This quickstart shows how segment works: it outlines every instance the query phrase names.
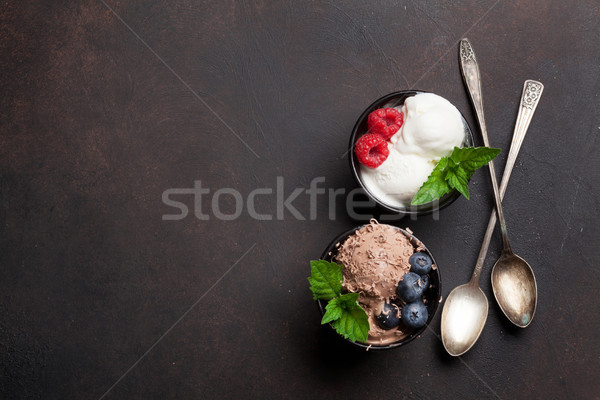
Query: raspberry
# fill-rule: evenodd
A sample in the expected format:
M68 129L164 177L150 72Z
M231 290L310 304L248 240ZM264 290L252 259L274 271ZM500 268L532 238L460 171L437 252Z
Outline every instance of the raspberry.
M377 133L384 137L384 139L388 140L399 130L403 123L403 114L394 108L381 108L383 109L378 109L370 113L368 117L368 128L371 133Z
M376 168L382 164L386 160L389 155L388 143L384 137L379 134L367 134L360 137L356 143L355 148L355 153L360 163L371 168Z

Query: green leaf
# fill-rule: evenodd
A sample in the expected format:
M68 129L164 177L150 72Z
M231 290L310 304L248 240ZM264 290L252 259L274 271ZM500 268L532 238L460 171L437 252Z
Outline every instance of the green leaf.
M416 205L427 203L440 198L455 188L469 200L469 196L468 181L476 170L487 164L500 153L500 149L495 148L481 147L477 148L473 147L463 148L454 147L453 151L449 157L443 157L414 197L411 204Z
M358 302L359 293L349 293L340 296L329 301L326 307L326 311L321 322L323 324L330 322L334 329L342 336L352 341L360 341L364 342L367 340L370 327L367 314Z
M500 153L500 149L494 148L482 147L474 148L476 147L462 148L455 147L450 157L458 165L469 174L469 178L476 170L486 165Z
M446 177L446 181L447 181L450 187L456 189L468 199L469 199L469 194L468 181L466 178L466 174L464 170L459 168L454 171L449 171Z
M349 293L330 300L326 306L326 311L322 319L321 324L323 324L339 319L345 311L354 308L358 303L359 293Z
M357 302L356 300L352 301L351 299L341 299L345 296L354 295L359 295L356 293L352 293L340 297L340 303L344 303L343 311L339 319L332 322L332 325L337 332L344 337L354 342L357 341L365 342L367 340L370 327L367 314Z
M321 324L325 324L332 321L339 319L342 315L344 311L340 302L339 298L334 298L329 301L325 308L326 310L321 321Z
M329 300L341 295L342 267L338 264L321 260L314 260L310 261L311 269L311 277L307 278L310 284L310 289L313 293L313 299Z
M451 189L445 179L444 169L447 164L447 158L443 157L431 173L426 181L415 195L411 203L413 205L417 205L427 203L441 197L444 194L450 191Z
M310 262L311 268L311 277L308 278L314 299L328 300L323 317L321 321L322 324L331 323L335 330L344 337L354 341L366 341L370 327L367 314L358 302L359 293L355 293L341 294L342 268L339 264L334 263L323 260L314 260Z
M356 305L358 305L358 303L359 293L348 293L343 295L338 298L340 304L344 309L348 309L352 308Z

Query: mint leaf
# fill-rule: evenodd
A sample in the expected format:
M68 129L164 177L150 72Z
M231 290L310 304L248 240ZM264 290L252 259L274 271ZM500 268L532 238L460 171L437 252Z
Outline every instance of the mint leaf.
M358 303L359 293L349 293L330 300L326 306L326 311L322 319L321 324L323 324L339 319L345 311L354 308Z
M468 199L469 199L469 192L467 175L465 171L459 168L449 171L448 172L445 178L448 183L450 187L456 189Z
M359 293L355 293L341 294L342 268L339 264L334 263L323 260L314 260L310 262L311 268L311 275L308 279L310 283L310 288L313 293L313 299L328 300L321 322L322 324L331 323L335 330L341 335L353 341L366 341L370 327L367 314L358 302Z
M335 330L344 337L352 341L361 341L363 342L367 340L370 327L367 314L358 302L359 293L349 293L340 296L329 301L326 307L326 311L321 322L323 324L330 322Z
M337 332L344 337L352 341L359 341L364 342L367 340L370 327L367 314L357 302L358 297L358 293L349 293L337 299L342 307L343 311L339 319L332 322L332 325Z
M348 309L352 308L353 307L358 304L359 293L348 293L343 295L338 298L339 302L343 308Z
M492 160L500 153L500 149L495 148L481 147L477 148L473 147L465 148L461 148L455 147L450 157L458 165L469 174L470 172L469 178L478 169L483 166L488 164Z
M326 311L321 321L321 324L325 324L329 322L334 321L340 318L344 311L340 303L339 298L334 298L329 301L325 308Z
M445 179L445 174L444 169L448 162L448 157L443 157L431 173L426 181L415 195L411 203L413 205L417 205L427 203L437 198L441 197L440 193L444 194L450 191L451 189Z
M310 289L313 293L313 299L331 300L341 294L342 267L338 264L321 260L310 261L311 269L311 277L307 278L310 284Z
M450 156L442 158L438 164L434 169L426 181L415 195L411 203L413 205L423 204L440 198L455 188L469 200L468 181L476 170L487 164L499 154L500 149L495 148L481 147L477 148L473 147L463 148L454 147L453 151Z

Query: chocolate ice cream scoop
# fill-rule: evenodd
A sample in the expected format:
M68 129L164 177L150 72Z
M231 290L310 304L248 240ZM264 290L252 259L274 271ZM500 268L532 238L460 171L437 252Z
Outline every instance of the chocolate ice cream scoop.
M373 300L382 300L394 297L397 285L401 279L410 269L409 259L415 250L409 240L402 232L390 225L372 223L361 228L348 238L340 247L336 257L337 261L343 265L343 286L348 292L361 293L361 301L366 302Z

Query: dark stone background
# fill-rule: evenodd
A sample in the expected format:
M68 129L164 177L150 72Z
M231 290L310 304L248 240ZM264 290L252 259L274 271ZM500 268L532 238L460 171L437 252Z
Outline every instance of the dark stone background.
M290 1L57 1L4 1L0 6L0 269L0 398L71 398L112 399L189 398L212 399L417 398L590 399L600 395L598 247L599 121L600 9L596 0L302 2ZM360 223L349 218L339 197L336 220L329 220L327 197L319 197L316 220L309 220L309 196L301 195L293 204L308 220L298 222L287 210L283 220L257 221L246 210L234 221L198 220L191 214L181 221L163 221L161 216L177 211L160 200L166 188L191 188L197 179L209 189L234 188L246 196L255 188L276 188L276 176L284 176L286 196L318 176L326 177L325 188L355 188L344 154L351 128L360 112L376 98L394 90L412 88L436 92L454 102L474 127L474 117L458 70L457 41L466 35L472 42L481 66L487 122L492 144L506 150L496 163L500 172L506 157L524 79L541 80L546 88L524 144L504 201L513 248L533 265L539 288L539 307L532 325L523 331L510 326L494 302L489 280L490 269L499 252L499 238L495 235L481 283L491 303L487 324L475 348L458 360L447 356L438 338L440 311L423 337L403 348L381 353L355 351L323 327L307 286L308 260L316 258L334 236ZM439 216L394 222L412 229L436 255L442 274L444 295L469 279L492 205L488 172L480 171L473 177L471 201L460 199ZM276 213L276 194L256 198L259 213ZM232 198L222 197L222 211L232 212ZM211 196L205 196L202 210L209 213ZM179 196L191 208L193 197ZM224 274L249 249L240 262Z

